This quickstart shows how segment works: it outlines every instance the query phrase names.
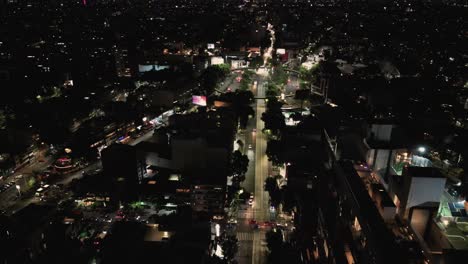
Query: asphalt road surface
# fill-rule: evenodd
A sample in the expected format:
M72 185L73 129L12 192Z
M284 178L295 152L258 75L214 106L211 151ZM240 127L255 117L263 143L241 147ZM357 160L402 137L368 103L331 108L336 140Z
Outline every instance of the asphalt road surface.
M265 125L261 119L262 114L265 110L265 100L256 100L254 108L256 113L254 119L249 121L248 125L245 131L237 137L245 142L244 146L244 150L250 160L248 170L246 174L246 179L243 183L243 187L248 191L254 193L254 206L239 210L237 221L237 236L239 243L239 250L236 259L239 264L262 264L266 263L266 256L267 252L265 238L265 228L254 229L249 224L249 220L255 220L259 223L270 221L269 202L269 198L268 193L263 190L264 182L268 174L268 160L266 154L266 144L267 146L266 136L261 132ZM263 98L265 94L264 82L265 84L266 71L260 70L256 76L257 85L252 87L254 94L256 93L256 97Z

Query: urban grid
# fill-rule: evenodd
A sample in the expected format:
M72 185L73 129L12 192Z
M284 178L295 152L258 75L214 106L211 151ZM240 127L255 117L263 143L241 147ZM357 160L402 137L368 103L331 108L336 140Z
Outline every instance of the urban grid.
M468 263L468 0L42 0L0 0L0 264L464 264Z

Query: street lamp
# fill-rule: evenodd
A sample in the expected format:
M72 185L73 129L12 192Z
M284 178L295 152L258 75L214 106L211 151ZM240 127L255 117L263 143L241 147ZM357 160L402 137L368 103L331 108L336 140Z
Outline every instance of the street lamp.
M417 147L419 148L417 149L420 154L424 154L426 152L426 148L423 146L419 146L421 147Z
M19 194L19 196L21 196L21 192L20 189L21 191L21 186L17 184L15 186Z

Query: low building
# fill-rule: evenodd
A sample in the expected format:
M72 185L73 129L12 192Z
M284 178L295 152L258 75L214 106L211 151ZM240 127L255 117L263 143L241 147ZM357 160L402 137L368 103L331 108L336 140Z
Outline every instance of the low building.
M24 263L36 260L47 247L44 237L44 232L56 210L55 206L49 205L41 205L31 204L12 215L7 223L10 223L7 227L9 245L6 245L9 247L2 248L2 256L5 264L16 263ZM11 250L4 251L4 249L9 249Z
M418 206L428 202L440 202L445 186L447 180L440 172L437 168L429 167L406 167L403 172L402 176L392 176L389 188L395 196L393 199L398 207L398 213L406 219L407 218L411 207Z

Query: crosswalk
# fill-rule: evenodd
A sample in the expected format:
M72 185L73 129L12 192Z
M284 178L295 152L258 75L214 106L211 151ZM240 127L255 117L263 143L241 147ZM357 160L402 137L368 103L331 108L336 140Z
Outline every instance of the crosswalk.
M239 211L237 216L239 220L240 219L252 219L254 215L253 212L254 211Z
M253 233L251 232L239 232L238 231L237 236L238 241L252 241L253 239Z

